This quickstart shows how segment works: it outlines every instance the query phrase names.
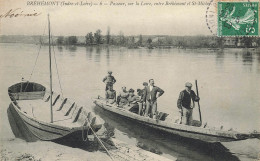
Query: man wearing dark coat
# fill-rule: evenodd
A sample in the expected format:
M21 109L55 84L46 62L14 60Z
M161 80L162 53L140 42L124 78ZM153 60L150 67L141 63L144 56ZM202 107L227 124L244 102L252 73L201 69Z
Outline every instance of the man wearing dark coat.
M149 81L149 86L146 87L144 91L143 99L146 103L146 105L145 116L147 117L149 113L150 115L151 116L149 117L154 118L154 115L157 111L157 98L161 96L162 94L163 96L164 91L160 88L154 85L154 81L155 80L151 79Z
M181 124L190 125L192 125L193 118L192 117L193 109L195 106L194 102L198 102L200 99L195 93L192 89L191 91L192 85L192 84L188 82L185 85L186 89L180 92L180 94L177 103L177 107L178 107L182 117L181 118Z

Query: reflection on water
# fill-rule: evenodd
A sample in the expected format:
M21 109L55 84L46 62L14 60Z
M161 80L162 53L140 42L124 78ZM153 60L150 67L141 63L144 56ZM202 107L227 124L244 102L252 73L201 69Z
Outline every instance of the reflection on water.
M251 52L248 51L244 53L243 52L242 57L243 65L247 66L247 69L250 71L252 71L253 60L253 56Z
M236 62L238 59L238 53L236 52L234 53L235 57Z
M101 48L102 47L98 46L96 48L95 58L95 62L100 62L101 56Z
M69 51L71 57L72 55L74 57L76 54L77 50L77 46L71 45L69 46L65 46L65 49Z
M59 52L62 53L63 51L63 46L57 46Z
M244 63L244 65L252 65L253 60L253 56L251 52L247 51L246 53L242 54L242 58Z
M110 60L110 58L109 47L106 47L106 58L107 66L109 66Z
M86 53L87 59L92 60L93 47L91 45L90 47L86 47Z
M223 50L219 50L221 51L217 51L216 54L216 63L217 65L222 66L224 61L224 57L225 58Z

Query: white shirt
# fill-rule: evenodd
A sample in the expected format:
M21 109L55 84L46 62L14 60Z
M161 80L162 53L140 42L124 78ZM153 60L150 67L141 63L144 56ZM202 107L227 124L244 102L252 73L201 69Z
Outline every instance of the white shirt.
M152 91L153 87L153 86L150 85L150 93ZM150 95L150 99L153 99L151 97L151 93Z
M150 86L150 93L152 91L153 87L154 86Z
M191 96L190 96L191 100L191 102L190 107L193 108L195 107L194 101L193 101ZM190 95L192 93L190 91L186 90L189 94Z

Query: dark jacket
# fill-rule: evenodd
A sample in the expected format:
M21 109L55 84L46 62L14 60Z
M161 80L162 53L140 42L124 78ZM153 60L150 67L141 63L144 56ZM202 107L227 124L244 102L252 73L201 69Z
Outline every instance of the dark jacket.
M144 91L143 100L146 101L150 101L155 102L157 98L156 97L158 91L159 93L158 97L159 96L163 95L164 91L158 87L156 86L153 87L152 91L150 91L150 86L147 86Z
M145 88L143 89L138 89L137 92L138 94L136 95L140 96L142 101L144 100L144 91L147 89Z
M184 107L188 109L191 109L191 98L194 103L194 101L197 102L199 101L199 98L198 98L193 90L191 90L190 95L186 90L182 90L184 91L181 91L177 102L177 106L180 110L183 106Z

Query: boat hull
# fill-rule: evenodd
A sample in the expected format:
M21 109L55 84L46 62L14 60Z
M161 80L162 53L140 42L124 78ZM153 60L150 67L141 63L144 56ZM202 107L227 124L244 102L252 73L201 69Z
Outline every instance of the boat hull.
M89 112L84 108L79 106L74 103L73 104L66 98L61 100L60 95L55 95L55 99L52 103L55 108L53 112L56 118L53 121L53 123L50 123L48 118L49 112L48 106L50 101L50 93L46 91L45 87L39 84L32 82L27 83L22 82L16 84L9 87L8 92L11 102L7 111L10 125L15 136L23 139L30 142L38 140L50 141L61 140L66 137L65 141L87 141L87 134L92 136L94 131L97 132L102 126L102 124L97 123L96 118ZM93 130L93 132L90 128L90 126Z
M194 139L199 140L205 142L226 142L245 139L249 136L248 135L242 134L238 134L237 132L229 131L224 131L212 129L207 128L190 126L179 124L174 123L170 123L166 121L162 121L153 119L136 114L128 111L122 108L107 103L101 99L93 99L94 103L98 106L106 110L116 114L144 125L160 131L169 133L174 135L178 135L189 139Z
M50 126L49 124L41 122L38 121L30 118L25 115L12 103L9 105L8 112L8 116L9 122L13 132L16 137L21 138L29 142L38 141L36 140L51 141L60 140L65 137L68 138L67 136L70 136L70 139L67 141L71 140L78 141L82 141L82 129L78 128L76 129L62 128L58 126ZM86 135L86 130L85 133Z
M39 140L28 128L19 115L16 111L12 103L11 102L7 110L8 118L11 129L16 138L19 138L27 141L28 142L33 142Z

